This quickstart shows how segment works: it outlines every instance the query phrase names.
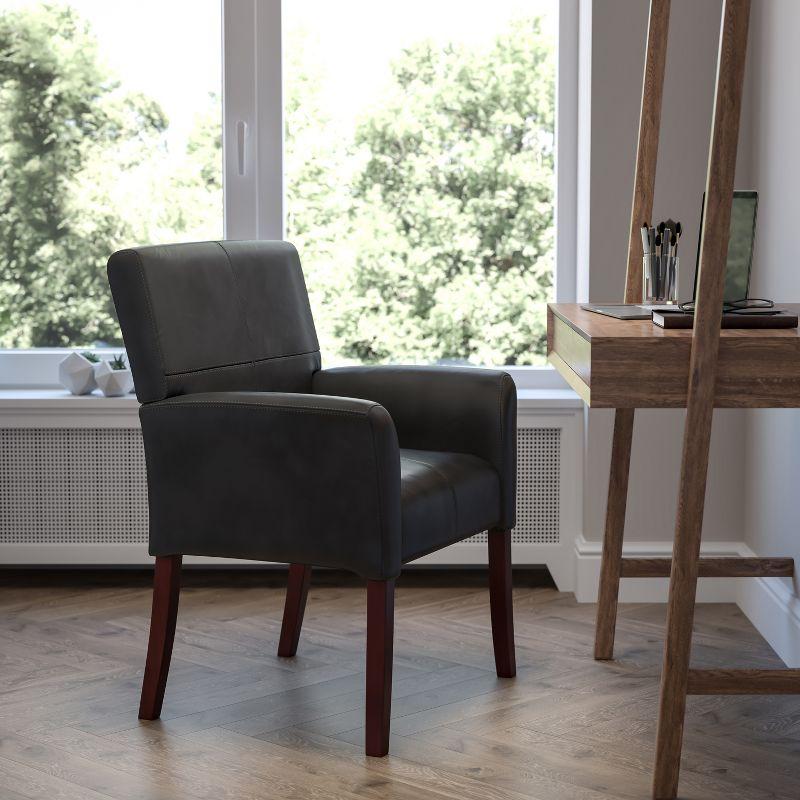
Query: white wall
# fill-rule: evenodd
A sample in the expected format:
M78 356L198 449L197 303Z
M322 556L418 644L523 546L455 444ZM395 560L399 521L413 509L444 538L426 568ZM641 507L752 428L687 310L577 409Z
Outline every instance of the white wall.
M579 215L585 244L579 236L579 300L621 301L624 285L649 3L644 0L588 0L581 4L582 63L581 68L581 133ZM721 0L673 0L654 208L655 221L671 216L682 221L686 232L681 242L682 297L691 298L701 199L704 188L714 91ZM635 429L626 530L627 540L671 542L673 536L684 414L680 411L638 411ZM715 413L704 534L705 541L739 541L743 540L744 412L724 411ZM603 533L613 412L590 411L587 418L583 536L588 540L601 540Z
M800 3L795 0L770 0L753 4L753 17L750 37L753 84L751 142L753 185L759 192L757 239L750 296L770 297L785 302L800 302L800 267L795 237L800 221L800 162L796 157L800 115L797 80L800 75L800 52L796 36L800 28ZM746 430L746 542L760 555L793 556L800 565L800 410L759 410L748 412ZM795 578L795 596L800 587Z

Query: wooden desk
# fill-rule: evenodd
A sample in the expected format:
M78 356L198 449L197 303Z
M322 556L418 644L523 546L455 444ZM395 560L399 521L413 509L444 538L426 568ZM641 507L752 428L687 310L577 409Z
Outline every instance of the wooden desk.
M679 496L674 559L632 559L623 557L623 537L635 408L686 407L693 342L693 330L661 328L646 320L622 320L582 310L578 304L549 304L548 309L548 359L589 406L616 409L596 626L595 659L612 659L620 578L671 576L666 649L660 703L654 798L676 798L685 699L689 694L800 693L800 670L697 670L689 667L696 577L736 577L793 576L795 569L792 558L698 558L711 416L699 422L688 415L681 474L681 494L695 493L693 506ZM800 407L800 331L796 329L726 329L720 331L713 406L735 408ZM778 304L799 312L799 304ZM693 542L685 543L686 530L693 534Z
M797 330L756 331L720 330L724 291L751 0L723 0L715 91L696 286L697 304L693 331L664 331L645 321L621 321L584 312L577 306L553 305L548 310L548 358L590 406L616 408L612 447L595 642L595 659L613 659L614 634L620 578L665 573L667 565L661 559L638 559L636 563L624 563L623 540L635 407L686 407L665 642L658 717L653 788L654 800L674 800L677 796L687 694L800 693L800 670L693 670L690 664L696 589L699 575L728 576L794 574L792 559L730 559L709 564L699 557L714 407L800 407L800 341ZM626 303L637 303L642 296L641 228L651 227L671 0L651 0L645 59L624 297Z
M549 304L547 319L548 360L589 406L600 408L665 408L686 406L692 335L692 329L663 329L646 320L621 320L583 310L576 304ZM730 408L800 408L800 332L796 329L725 329L720 332L719 351L714 406ZM800 313L800 304L778 303L779 307Z

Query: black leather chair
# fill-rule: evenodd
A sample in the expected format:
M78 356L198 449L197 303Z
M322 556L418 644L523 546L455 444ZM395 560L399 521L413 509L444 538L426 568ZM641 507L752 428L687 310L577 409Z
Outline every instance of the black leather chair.
M139 397L149 486L150 552L156 559L151 627L139 717L153 720L160 715L175 630L182 556L188 554L290 563L289 582L278 654L291 657L296 652L312 565L351 570L368 580L366 753L380 757L388 752L391 690L394 582L403 564L484 530L489 530L490 602L497 675L511 678L515 673L511 593L510 532L515 518L516 440L516 391L512 379L503 371L442 367L349 367L322 371L318 343L297 251L284 242L223 241L127 249L109 259L108 275Z

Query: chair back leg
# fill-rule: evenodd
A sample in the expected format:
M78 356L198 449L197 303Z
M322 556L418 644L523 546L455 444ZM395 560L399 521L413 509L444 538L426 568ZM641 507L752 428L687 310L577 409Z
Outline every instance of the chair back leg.
M289 568L289 574L282 626L278 650L278 657L291 657L295 655L297 650L304 614L312 570L311 565L291 564Z
M497 676L510 679L516 675L512 594L511 543L511 531L494 529L488 532L489 557L490 606L493 642Z
M157 719L161 712L172 652L178 610L182 556L157 556L155 565L154 588L148 649L138 717L145 720Z
M394 580L369 580L367 587L367 640L365 749L368 756L382 757L388 753L390 733L394 615Z

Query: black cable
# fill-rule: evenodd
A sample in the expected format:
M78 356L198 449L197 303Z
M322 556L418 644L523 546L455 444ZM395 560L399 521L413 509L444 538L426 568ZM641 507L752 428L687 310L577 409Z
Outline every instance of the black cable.
M774 301L768 299L756 298L747 298L742 300L732 301L723 301L722 308L723 313L734 314L751 314L760 312L764 314L774 314L779 312L774 311ZM688 301L678 304L679 310L687 314L695 314L695 301Z

